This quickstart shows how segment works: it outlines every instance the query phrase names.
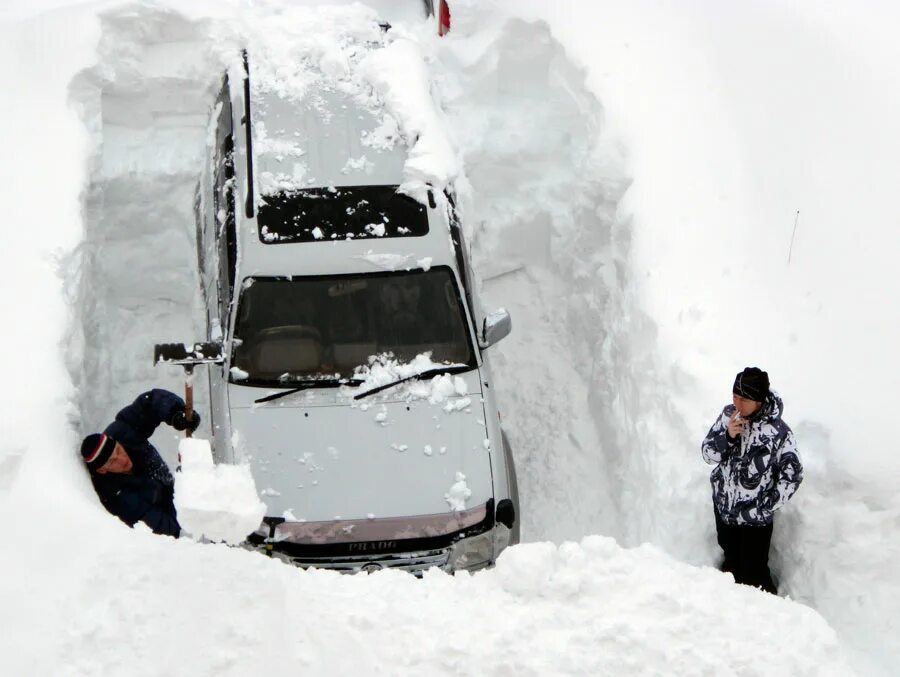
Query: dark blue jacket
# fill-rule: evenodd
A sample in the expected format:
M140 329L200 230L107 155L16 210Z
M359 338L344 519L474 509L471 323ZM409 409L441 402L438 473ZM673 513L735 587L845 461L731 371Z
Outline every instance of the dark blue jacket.
M91 473L91 480L102 503L109 512L117 516L130 526L142 521L156 533L178 537L180 530L174 505L174 482L170 471L149 439L161 422L171 423L173 416L184 409L184 400L167 390L155 389L141 395L131 404L122 409L104 432L117 441L125 448L133 464L132 474L107 473L103 474Z

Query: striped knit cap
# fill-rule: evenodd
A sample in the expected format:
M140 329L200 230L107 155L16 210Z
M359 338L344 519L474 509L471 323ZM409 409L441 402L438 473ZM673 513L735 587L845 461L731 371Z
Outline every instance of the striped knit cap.
M109 460L116 446L116 441L111 437L105 434L91 434L84 439L81 446L81 454L86 464L91 471L95 471L103 466Z

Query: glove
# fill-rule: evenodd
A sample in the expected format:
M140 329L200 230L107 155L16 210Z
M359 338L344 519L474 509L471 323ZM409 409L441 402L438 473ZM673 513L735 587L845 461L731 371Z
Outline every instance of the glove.
M190 422L187 421L184 410L179 410L173 416L170 425L178 431L183 431L189 428L192 433L199 427L201 420L200 414L196 410L192 411L192 418Z

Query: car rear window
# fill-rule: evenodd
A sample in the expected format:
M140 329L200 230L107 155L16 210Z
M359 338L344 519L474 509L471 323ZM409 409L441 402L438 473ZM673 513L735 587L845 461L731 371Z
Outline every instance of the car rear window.
M340 187L312 188L266 195L257 213L259 237L263 243L270 244L392 237L410 237L426 235L428 231L428 220L425 206L414 199L397 191L398 186L354 186Z

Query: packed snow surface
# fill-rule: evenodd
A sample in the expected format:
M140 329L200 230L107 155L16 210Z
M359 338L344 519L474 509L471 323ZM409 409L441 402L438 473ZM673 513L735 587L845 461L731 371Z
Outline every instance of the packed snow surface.
M4 674L251 674L294 670L316 674L849 674L844 650L859 673L892 675L900 671L900 461L888 419L900 373L897 283L900 85L897 9L885 3L760 0L750 5L693 0L671 6L648 0L578 3L453 1L453 30L441 40L421 17L421 3L199 2L74 4L59 0L6 3L0 11L6 104L0 139L8 159L0 189L8 216L0 254L8 282L0 296L8 326L0 340L6 386L0 395L0 518L5 538L0 563L0 671ZM508 307L515 331L492 351L494 381L518 467L525 544L507 550L493 570L453 577L433 571L420 580L395 572L350 577L300 570L243 549L154 536L141 526L129 530L100 507L77 453L80 436L103 428L119 408L152 385L179 391L182 370L151 366L152 344L207 336L197 278L192 202L219 77L248 43L268 48L274 83L329 76L385 114L366 142L374 149L409 142L408 192L455 177L464 227L488 308ZM733 373L752 363L767 369L784 399L807 474L799 492L775 523L772 564L783 599L738 586L717 571L708 479L698 444L729 395ZM179 438L163 425L152 440L172 467ZM438 387L449 404L467 398L442 377L409 388ZM338 160L349 173L366 171L358 155ZM431 262L373 262L373 267L428 266ZM274 149L303 164L294 144ZM206 414L203 388L197 387L197 408ZM394 25L387 36L376 24L383 17Z
M711 674L758 674L759 656L747 651L747 619L755 619L754 638L779 660L775 674L847 675L835 634L810 608L733 585L727 575L678 563L650 546L625 551L610 538L590 537L577 544L532 543L511 549L501 557L496 568L473 576L428 572L422 580L392 570L352 577L325 571L305 571L244 550L155 537L144 529L106 528L100 519L77 521L78 528L91 529L91 549L76 548L64 558L48 558L33 548L4 563L5 573L28 581L33 590L52 588L54 594L33 594L27 606L17 605L2 637L4 674L283 674L286 670L312 674ZM34 629L42 629L41 651L23 651L35 644ZM18 538L28 532L15 528L9 535ZM102 568L115 565L115 580ZM75 539L64 538L60 545L75 546Z
M232 544L240 544L247 536L258 528L266 510L265 504L259 500L255 483L248 465L214 464L209 440L191 438L182 440L179 444L180 471L175 474L175 505L180 525L191 537Z

